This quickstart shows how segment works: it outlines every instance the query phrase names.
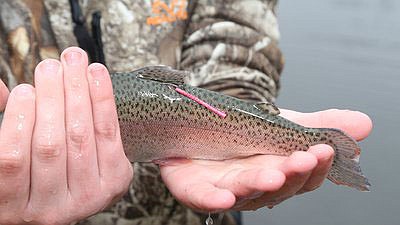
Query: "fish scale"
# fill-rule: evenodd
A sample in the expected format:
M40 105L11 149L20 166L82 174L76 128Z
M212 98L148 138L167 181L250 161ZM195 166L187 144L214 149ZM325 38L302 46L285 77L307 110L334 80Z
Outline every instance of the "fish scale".
M278 115L279 111L271 103L256 103L245 101L219 93L191 86L185 84L188 73L161 66L143 68L129 73L117 73L111 75L121 131L121 135L126 155L131 161L142 162L151 162L157 160L171 158L181 158L215 160L223 160L261 154L266 154L287 156L296 151L307 151L310 146L321 143L330 145L335 151L335 158L328 178L336 184L342 184L356 188L363 191L368 190L369 184L367 178L362 174L358 161L360 150L356 142L350 137L340 130L328 128L307 128L292 122ZM182 90L212 106L212 110L188 97L177 92L177 87ZM214 111L226 113L224 119Z

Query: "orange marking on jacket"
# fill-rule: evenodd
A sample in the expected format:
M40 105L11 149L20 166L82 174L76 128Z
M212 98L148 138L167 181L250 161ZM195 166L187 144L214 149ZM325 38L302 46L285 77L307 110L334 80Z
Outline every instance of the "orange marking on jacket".
M187 19L187 13L186 8L187 4L187 0L171 0L169 7L164 1L159 0L155 0L152 4L152 12L158 16L148 17L146 21L148 25L157 25L165 22L169 22L168 23L177 21L178 19L182 20Z

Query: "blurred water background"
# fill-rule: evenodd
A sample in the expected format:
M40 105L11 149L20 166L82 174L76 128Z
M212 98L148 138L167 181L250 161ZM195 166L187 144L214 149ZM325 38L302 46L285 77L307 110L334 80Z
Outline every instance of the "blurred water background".
M319 0L297 1L279 0L278 16L282 38L280 44L286 59L286 64L282 79L282 88L277 103L279 107L292 109L305 112L333 108L360 110L370 115L374 122L374 128L370 137L361 143L362 152L361 163L364 172L372 182L371 192L365 193L334 185L328 181L318 190L289 200L271 210L266 208L244 213L245 225L400 225L400 153L399 149L400 131L400 0Z

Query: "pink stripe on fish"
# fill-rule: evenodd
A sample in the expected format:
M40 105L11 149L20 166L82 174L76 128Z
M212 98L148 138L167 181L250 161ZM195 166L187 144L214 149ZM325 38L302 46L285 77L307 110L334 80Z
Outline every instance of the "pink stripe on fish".
M219 109L215 107L214 107L207 103L195 96L177 87L174 89L180 94L185 96L201 105L205 107L209 110L221 117L224 118L228 115L227 114Z

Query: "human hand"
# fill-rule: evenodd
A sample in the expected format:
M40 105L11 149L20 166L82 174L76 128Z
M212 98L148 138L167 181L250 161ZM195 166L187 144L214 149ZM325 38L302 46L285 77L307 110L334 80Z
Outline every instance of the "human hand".
M132 168L123 151L110 77L106 69L102 64L88 64L86 53L81 49L74 47L65 50L61 55L61 61L51 59L42 61L35 69L35 88L24 83L13 89L8 100L0 132L0 224L22 224L30 222L36 224L67 224L87 217L103 209L126 192L132 177ZM7 98L7 92L2 84L0 102Z
M173 195L184 204L196 210L205 212L209 211L213 212L231 209L236 210L252 210L267 206L271 207L295 195L311 191L319 187L326 177L333 161L334 153L333 149L327 145L312 146L307 152L296 152L288 157L269 155L259 155L241 159L235 159L223 161L206 161L200 160L168 162L164 165L160 165L162 178ZM341 129L357 140L361 140L369 134L372 128L372 123L368 116L359 112L343 110L329 110L312 113L303 113L287 110L281 110L281 116L308 127L329 127Z

